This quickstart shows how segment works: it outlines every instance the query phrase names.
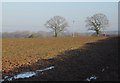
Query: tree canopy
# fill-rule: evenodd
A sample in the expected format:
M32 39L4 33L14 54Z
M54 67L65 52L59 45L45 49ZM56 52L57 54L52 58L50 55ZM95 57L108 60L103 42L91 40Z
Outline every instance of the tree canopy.
M54 32L54 37L57 37L58 35L58 33L61 33L59 32L64 31L65 27L68 27L68 24L65 18L60 16L55 16L49 20L45 23L45 27L52 29Z
M103 28L105 28L109 23L109 22L106 15L101 13L98 13L90 17L87 17L86 24L87 22L86 27L89 27L88 30L92 30L96 31L96 34L99 35Z

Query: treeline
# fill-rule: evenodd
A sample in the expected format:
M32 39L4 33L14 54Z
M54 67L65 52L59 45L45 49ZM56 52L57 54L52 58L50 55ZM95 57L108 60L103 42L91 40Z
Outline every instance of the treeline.
M14 32L3 32L1 33L0 31L0 38L34 38L49 37L53 37L53 32L40 31L36 32L24 31L18 31ZM59 37L72 37L87 36L96 36L96 33L94 32L86 32L82 33L76 32L61 32L59 35L58 33ZM107 32L103 32L99 35L104 36L117 36L119 32L117 31L105 31Z
M44 35L38 32L34 32L24 31L18 31L14 32L2 32L2 38L28 38L39 37L43 37Z
M15 32L2 32L1 36L0 37L5 38L35 38L48 37L53 37L53 32L48 32L42 31L36 32L22 31L17 31ZM69 32L63 32L58 35L61 37L66 37L67 36L72 37L76 37L82 35L80 33L76 32L73 33Z

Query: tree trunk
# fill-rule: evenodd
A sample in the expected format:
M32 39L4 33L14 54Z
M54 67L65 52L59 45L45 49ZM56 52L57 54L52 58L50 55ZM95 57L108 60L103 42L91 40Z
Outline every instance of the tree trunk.
M54 37L57 37L57 33L55 29Z
M96 31L97 36L99 36L100 32L101 31L97 30Z
M55 37L57 37L57 33L55 33Z

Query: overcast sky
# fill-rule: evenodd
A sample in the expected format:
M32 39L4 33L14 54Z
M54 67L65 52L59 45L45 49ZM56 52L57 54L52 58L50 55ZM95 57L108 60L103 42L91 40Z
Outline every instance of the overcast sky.
M89 17L97 13L101 13L105 14L108 18L110 23L109 22L109 27L106 27L106 30L110 30L115 31L113 30L118 30L118 3L116 2L3 2L2 5L2 28L3 32L20 31L25 31L23 30L32 31L49 31L48 29L44 27L45 22L54 16L61 16L65 18L66 18L67 22L69 23L69 27L67 29L68 31L73 32L80 32L87 31L87 28L85 27L86 23L85 24L86 17ZM74 24L73 22L74 20Z

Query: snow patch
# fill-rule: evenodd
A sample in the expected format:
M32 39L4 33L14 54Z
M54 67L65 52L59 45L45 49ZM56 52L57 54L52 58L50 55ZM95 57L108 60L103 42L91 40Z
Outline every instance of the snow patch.
M93 75L94 76L91 76L85 79L87 80L84 81L92 81L97 79L97 77Z
M21 79L27 78L34 77L32 76L37 76L38 74L42 74L46 71L50 70L54 68L54 66L52 66L42 69L30 72L26 72L18 74L12 77L6 76L5 75L4 79L0 80L1 81L12 81L13 80L23 78Z

